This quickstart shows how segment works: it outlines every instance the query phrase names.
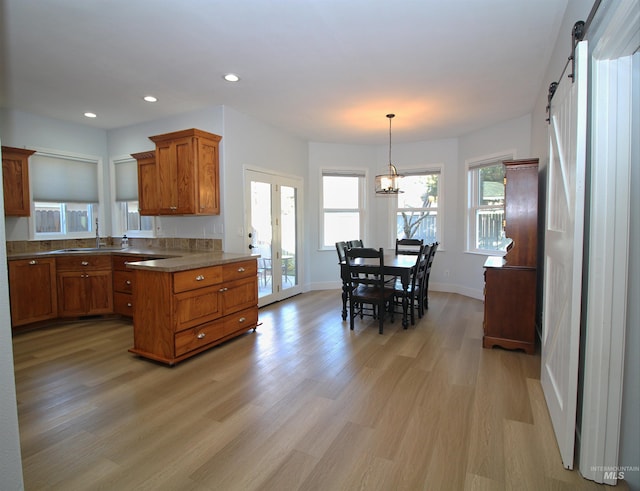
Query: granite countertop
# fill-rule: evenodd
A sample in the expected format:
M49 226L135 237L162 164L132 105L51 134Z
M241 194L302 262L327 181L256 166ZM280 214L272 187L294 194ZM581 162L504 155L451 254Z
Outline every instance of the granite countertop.
M255 259L260 256L247 253L227 253L219 251L198 251L167 249L155 249L103 247L99 249L89 248L73 248L48 251L13 253L7 255L7 260L12 260L75 255L129 255L133 257L138 256L155 256L155 259L126 263L132 269L138 269L163 272L175 272L242 261L251 259Z

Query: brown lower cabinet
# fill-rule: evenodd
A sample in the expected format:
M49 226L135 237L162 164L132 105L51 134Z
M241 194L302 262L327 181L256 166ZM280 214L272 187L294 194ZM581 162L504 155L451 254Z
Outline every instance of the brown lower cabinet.
M56 258L58 301L58 317L75 317L89 315L107 314L113 312L113 293L111 259L109 255L74 255Z
M153 360L172 365L256 327L258 322L257 259L252 259L220 265L175 272L152 271L145 269L135 269L135 279L133 287L134 317L134 345L130 352Z
M494 262L488 261L485 265L485 300L483 348L490 348L497 346L508 349L521 349L530 354L534 354L536 347L536 331L535 320L536 298L536 269L525 267L509 267L501 264L502 258L493 258Z
M8 262L10 293L11 323L13 327L21 326L57 318L57 298L55 258L35 259L12 260Z

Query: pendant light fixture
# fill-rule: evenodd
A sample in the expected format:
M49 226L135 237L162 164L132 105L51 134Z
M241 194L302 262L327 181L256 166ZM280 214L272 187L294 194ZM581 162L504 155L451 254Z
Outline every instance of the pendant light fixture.
M404 192L400 189L400 183L402 176L397 173L396 167L392 164L391 155L391 121L395 116L395 114L387 114L386 116L389 120L389 170L388 174L377 175L375 179L375 194L390 195L396 194Z

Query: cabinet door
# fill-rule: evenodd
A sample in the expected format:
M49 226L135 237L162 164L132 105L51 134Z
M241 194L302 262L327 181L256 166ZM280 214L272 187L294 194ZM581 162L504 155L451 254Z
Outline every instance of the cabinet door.
M193 143L191 136L170 141L158 143L156 149L156 155L158 171L159 201L159 208L160 214L195 214L195 193Z
M113 312L113 300L112 277L111 271L88 271L85 275L85 282L86 314L101 314Z
M219 171L218 143L204 138L197 138L196 154L198 177L198 213L203 214L219 214L220 212Z
M55 259L33 259L9 261L9 281L11 316L12 327L55 318L57 314L57 303L55 269Z
M138 192L139 212L141 215L154 216L159 214L158 174L155 156L155 151L131 155L137 160L138 176Z
M87 271L70 271L58 273L58 305L60 317L71 316L78 316L109 313L113 313L113 298L112 275L111 271Z
M8 147L2 147L2 169L4 200L4 210L6 216L30 216L30 211L29 178L28 173L28 159L35 151Z
M78 316L86 314L86 290L85 273L77 271L67 271L65 272L58 272L57 276L58 290L58 309L60 317Z
M258 302L257 276L254 276L249 278L238 280L225 284L221 291L223 315L225 315L249 308L257 306Z

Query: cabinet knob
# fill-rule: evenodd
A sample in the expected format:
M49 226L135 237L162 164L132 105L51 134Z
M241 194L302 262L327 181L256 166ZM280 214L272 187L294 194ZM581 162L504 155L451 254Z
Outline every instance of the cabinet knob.
M237 271L240 272L245 272L245 268L241 267L239 267Z
M197 338L200 339L201 339L205 338L206 334L203 332L201 332L197 334Z
M36 265L38 264L37 260L33 259L35 260L31 260L29 263L29 265Z
M83 266L88 266L89 264L90 263L86 261L82 261L81 264Z
M224 288L220 288L219 291L220 292L224 292L228 291L228 288L226 287L222 287Z
M206 278L202 275L199 275L195 277L196 281L202 281Z
M127 285L131 285L131 280L126 280L125 283Z
M246 320L246 318L244 317L242 317L238 319L238 323L244 323Z
M127 307L131 308L132 306L133 305L129 302L128 304L127 302Z

